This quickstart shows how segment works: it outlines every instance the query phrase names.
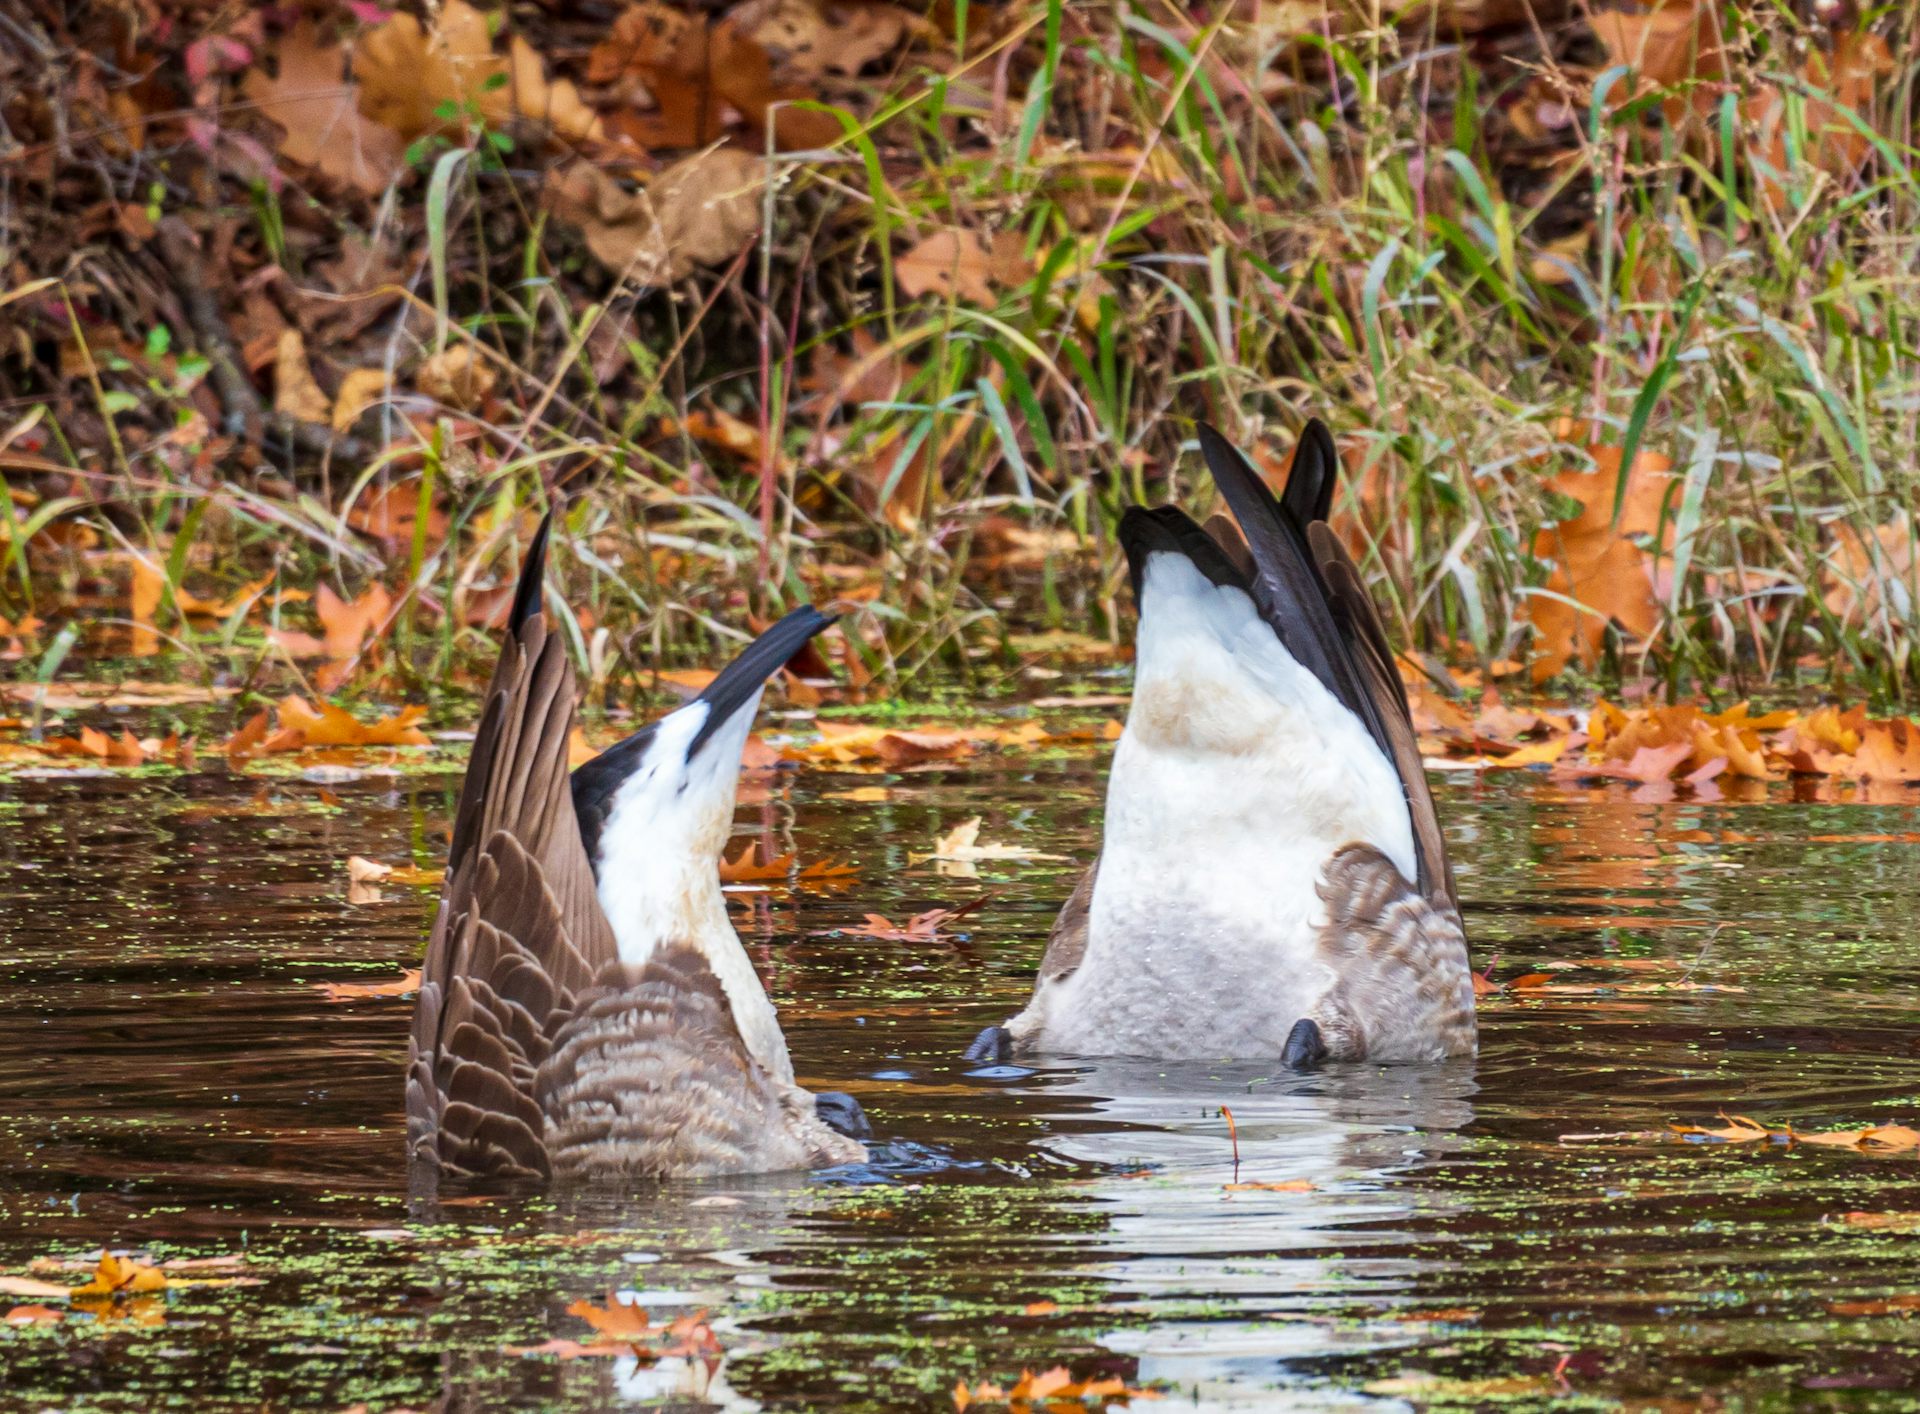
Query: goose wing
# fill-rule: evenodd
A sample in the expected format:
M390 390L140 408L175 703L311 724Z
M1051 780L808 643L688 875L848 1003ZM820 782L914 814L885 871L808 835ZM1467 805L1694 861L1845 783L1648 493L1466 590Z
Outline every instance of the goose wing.
M618 950L599 904L569 791L569 736L574 722L575 678L561 637L548 631L541 601L550 516L530 545L460 796L442 901L428 948L411 1039L407 1088L410 1155L443 1172L545 1178L551 1171L542 1114L533 1094L535 1072L546 1058L555 1026Z
M1421 893L1457 903L1450 864L1412 724L1408 702L1384 630L1352 560L1325 522L1337 473L1337 455L1325 425L1315 419L1303 433L1284 497L1276 500L1250 462L1210 424L1197 424L1205 462L1239 523L1253 570L1248 587L1261 613L1297 661L1309 669L1338 701L1356 715L1399 776L1412 821Z

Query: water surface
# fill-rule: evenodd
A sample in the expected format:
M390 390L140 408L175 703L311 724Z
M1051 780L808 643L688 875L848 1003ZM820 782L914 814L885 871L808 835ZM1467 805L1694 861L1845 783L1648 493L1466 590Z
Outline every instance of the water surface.
M1920 1235L1847 1221L1847 1213L1920 1211L1917 1161L1790 1145L1689 1144L1666 1130L1725 1110L1810 1128L1920 1119L1920 856L1911 805L1646 801L1621 788L1577 795L1531 775L1439 780L1477 962L1504 979L1547 970L1558 989L1490 997L1476 1063L1292 1077L1269 1066L1059 1061L1026 1073L974 1075L955 1058L973 1031L1019 1007L1074 863L985 864L968 879L909 862L939 831L980 813L984 839L1086 859L1097 841L1102 756L1090 750L874 776L805 769L747 793L736 838L857 866L850 888L743 895L735 914L783 1016L803 1082L857 1092L886 1144L869 1171L651 1189L619 1202L484 1196L410 1208L400 1159L408 997L327 1000L320 983L390 981L419 959L433 891L387 887L380 901L349 901L347 857L439 863L457 777L368 777L319 789L208 770L174 778L79 777L0 784L0 1270L114 1246L161 1257L244 1255L258 1285L185 1288L45 1326L0 1330L7 1407L952 1409L952 1387L1060 1364L1161 1391L1155 1410L1398 1409L1491 1403L1674 1409L1900 1408L1920 1378ZM591 1333L568 1305L633 1294L661 1321L705 1308L725 1357L648 1362L517 1353ZM933 943L834 934L874 911L895 920L985 894L989 901Z

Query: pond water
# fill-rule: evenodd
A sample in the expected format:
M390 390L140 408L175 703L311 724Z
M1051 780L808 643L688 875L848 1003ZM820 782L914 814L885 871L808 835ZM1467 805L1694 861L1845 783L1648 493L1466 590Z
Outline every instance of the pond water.
M859 870L849 888L741 895L736 917L781 1010L803 1082L857 1092L885 1143L863 1173L685 1185L590 1204L496 1195L410 1208L401 1160L402 1072L411 997L326 998L323 982L389 982L419 959L434 890L386 885L381 900L348 900L347 857L439 863L457 776L368 777L320 791L206 770L179 778L18 780L0 787L0 1271L126 1247L160 1258L244 1255L254 1285L188 1286L52 1324L0 1330L0 1382L7 1407L953 1409L952 1387L1057 1365L1156 1389L1155 1410L1398 1409L1503 1403L1671 1409L1895 1408L1920 1380L1920 1234L1846 1216L1920 1211L1920 1162L1805 1145L1689 1143L1667 1129L1726 1111L1813 1129L1920 1118L1920 838L1908 805L1647 801L1620 787L1574 794L1537 775L1438 778L1477 961L1503 979L1545 970L1552 983L1489 997L1477 1063L1292 1077L1267 1066L1090 1061L978 1076L956 1058L973 1031L1019 1006L1074 863L990 863L964 879L910 861L938 831L981 814L984 839L1085 859L1096 845L1104 756L1093 748L876 776L805 769L746 792L738 827L808 861L846 858ZM724 1356L658 1362L517 1352L593 1333L568 1305L631 1293L661 1322L705 1308ZM985 894L987 901L935 942L834 935L874 911L895 920Z

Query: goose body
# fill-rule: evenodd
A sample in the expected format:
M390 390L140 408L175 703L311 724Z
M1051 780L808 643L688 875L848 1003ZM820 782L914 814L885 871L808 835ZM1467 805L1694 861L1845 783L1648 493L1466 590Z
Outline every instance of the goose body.
M1276 501L1243 458L1209 428L1201 429L1204 454L1246 534L1218 518L1204 530L1176 508L1132 509L1121 523L1140 615L1133 701L1110 771L1102 852L1057 920L1030 1005L1003 1028L988 1028L969 1053L979 1059L1026 1051L1192 1058L1277 1056L1302 1067L1330 1059L1417 1062L1472 1052L1476 1038L1470 970L1451 874L1394 662L1356 572L1324 522L1335 464L1330 437L1315 423L1303 441L1285 502Z
M547 526L544 522L528 554L457 811L444 893L427 954L411 1040L407 1092L409 1160L430 1175L585 1181L777 1171L862 1161L865 1147L820 1120L813 1095L797 1085L778 1020L725 913L716 864L731 824L742 749L766 679L831 619L809 608L793 612L757 640L693 702L619 743L568 777L568 739L574 720L574 678L561 638L548 632L541 606Z

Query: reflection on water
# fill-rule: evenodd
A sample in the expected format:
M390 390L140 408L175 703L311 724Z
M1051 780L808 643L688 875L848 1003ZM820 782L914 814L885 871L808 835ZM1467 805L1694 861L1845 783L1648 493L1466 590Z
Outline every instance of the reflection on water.
M837 893L743 893L735 913L785 1018L803 1080L858 1094L885 1142L864 1170L575 1197L468 1194L410 1207L401 1157L401 1072L410 999L324 1000L323 981L387 981L418 959L433 901L421 890L350 904L343 865L349 854L438 862L454 779L355 782L331 809L312 788L226 778L32 780L0 787L0 1270L82 1255L104 1241L166 1257L245 1253L259 1285L177 1288L150 1309L1 1330L9 1404L136 1409L211 1402L268 1407L950 1409L953 1386L1056 1365L1163 1389L1162 1409L1389 1409L1573 1398L1642 1408L1859 1408L1920 1382L1913 1235L1848 1221L1848 1213L1920 1212L1920 1166L1801 1146L1692 1146L1665 1131L1724 1109L1812 1128L1919 1118L1920 853L1911 804L1653 801L1619 788L1574 797L1534 777L1440 782L1479 961L1504 979L1543 969L1561 989L1491 997L1476 1064L1290 1076L1269 1067L1075 1059L981 1076L954 1059L973 1031L1021 1003L1071 865L985 864L977 881L910 865L939 830L982 813L985 837L1085 858L1097 837L1099 762L1080 758L895 776L882 800L851 796L876 778L806 774L749 794L739 826L806 860L851 858L859 882ZM723 1354L562 1358L534 1347L593 1338L571 1303L638 1300L660 1324L704 1309ZM835 934L873 911L897 919L985 893L989 902L932 944Z

